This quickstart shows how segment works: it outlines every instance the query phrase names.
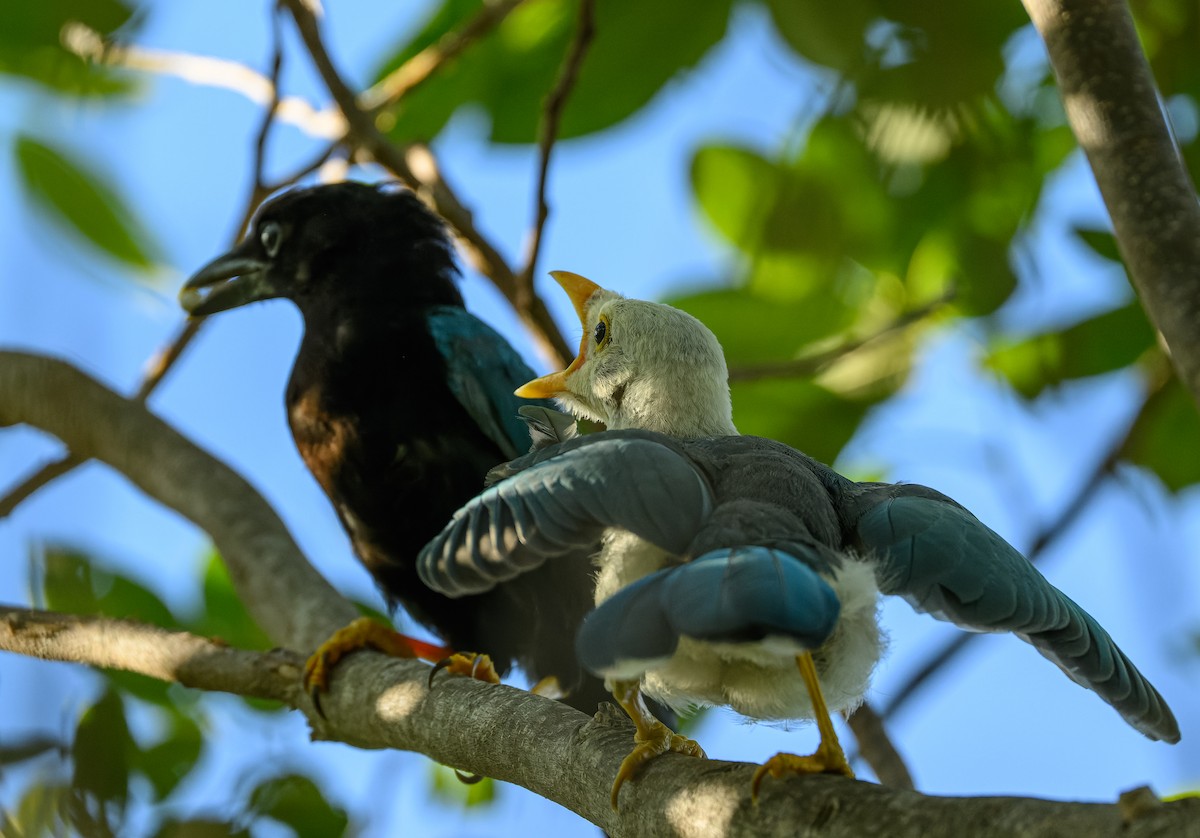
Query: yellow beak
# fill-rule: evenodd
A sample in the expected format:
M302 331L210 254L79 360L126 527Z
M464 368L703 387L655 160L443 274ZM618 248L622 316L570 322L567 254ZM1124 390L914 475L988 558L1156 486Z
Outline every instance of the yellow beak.
M584 363L588 337L587 330L587 304L594 294L602 289L598 285L579 275L566 271L551 271L551 275L565 291L573 304L584 331L577 356L565 370L549 374L526 383L513 393L521 398L550 398L567 390L567 378Z

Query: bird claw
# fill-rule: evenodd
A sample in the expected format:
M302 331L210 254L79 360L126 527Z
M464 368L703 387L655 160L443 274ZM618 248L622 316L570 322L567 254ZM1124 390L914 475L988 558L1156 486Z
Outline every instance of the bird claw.
M751 791L752 802L757 803L761 783L768 774L773 777L780 778L787 774L835 774L854 779L855 776L839 745L830 746L823 740L818 748L813 754L804 756L787 753L778 753L758 767L752 780Z
M614 810L618 810L618 797L621 786L638 772L646 762L669 751L699 758L706 758L706 754L698 743L681 735L674 733L665 725L655 719L644 732L640 729L635 735L635 747L623 761L612 786L610 802Z
M370 618L361 617L335 632L315 650L306 662L302 683L318 715L325 718L320 698L328 689L333 668L345 655L363 648L369 648L397 658L436 658L446 654L447 649L408 637Z
M438 672L444 669L452 674L469 676L474 679L494 684L500 684L500 679L489 656L485 654L479 654L463 652L458 652L437 662L431 670L428 681L428 686L432 688L434 678Z
M554 674L541 678L537 683L530 687L530 693L543 697L558 700L564 699L570 694L563 689L558 678Z

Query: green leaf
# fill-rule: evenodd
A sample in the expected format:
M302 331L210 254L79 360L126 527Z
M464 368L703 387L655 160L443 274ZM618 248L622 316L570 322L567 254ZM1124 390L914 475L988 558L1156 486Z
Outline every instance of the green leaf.
M854 434L860 422L875 399L850 399L842 397L812 381L801 379L769 379L758 381L733 383L732 390L735 423L741 433L772 438L793 446L824 463L833 463L842 449Z
M132 768L140 773L151 783L158 799L165 798L195 766L202 749L202 734L196 722L179 712L174 712L171 729L163 741L145 750L136 753L132 762Z
M179 628L178 621L158 596L141 584L103 568L92 558L81 552L58 545L50 545L45 550L44 594L49 608L72 613L95 614L124 619L132 619L166 628Z
M845 72L857 70L863 64L866 57L866 32L868 24L879 15L878 4L871 0L841 0L835 4L824 0L766 0L775 28L788 44L800 55L811 61Z
M115 691L109 690L90 708L84 713L77 728L72 752L74 761L73 786L103 801L109 801L123 807L128 795L129 755L134 746L129 734L122 700Z
M32 783L18 803L14 815L15 824L6 819L7 812L0 812L0 833L8 835L10 826L12 833L23 838L55 838L64 834L67 828L62 816L67 800L71 795L71 789L67 784L54 781L40 781Z
M24 135L16 139L16 157L23 186L28 194L58 225L82 238L114 258L136 268L149 269L154 262L143 242L145 237L122 200L93 173L87 171L63 152Z
M131 6L117 0L46 0L34 3L12 2L0 4L0 72L29 78L57 91L82 95L108 95L129 90L129 83L106 68L84 60L66 49L62 44L65 28L73 24L82 24L96 32L107 34L129 23L132 13Z
M274 645L249 614L234 588L226 566L218 554L214 552L209 556L204 568L203 591L204 612L195 625L191 627L194 632L219 639L228 644L242 649L261 650L269 649Z
M448 802L455 803L467 808L489 804L494 801L496 793L495 781L488 777L484 777L478 782L467 784L459 780L452 768L431 762L433 792L438 797Z
M1075 235L1095 253L1103 258L1120 264L1122 261L1115 237L1110 231L1080 228L1076 227L1073 231Z
M1064 330L997 347L987 357L984 365L1004 376L1017 391L1026 398L1033 398L1048 387L1057 385L1066 380L1102 374L1130 366L1156 345L1156 332L1149 323L1140 305L1135 301L1122 307L1081 322Z
M1121 453L1121 458L1150 469L1160 477L1169 489L1176 491L1200 482L1200 459L1192 455L1200 449L1200 418L1193 397L1173 375L1170 380L1149 399L1136 420L1126 444Z
M250 838L251 834L249 830L224 821L197 819L182 820L166 820L154 834L154 838Z
M490 139L502 143L535 143L544 100L555 82L577 26L578 3L573 0L543 0L518 7L494 30L411 94L395 110L395 123L389 134L397 141L430 140L460 107L478 104L491 120ZM558 136L568 138L589 134L617 124L642 108L677 73L693 66L723 37L732 2L723 0L698 4L683 0L660 0L651 5L633 0L610 0L596 5L596 32L561 118ZM458 28L481 8L480 0L445 0L418 35L388 59L379 76L386 74L446 33Z
M294 774L279 777L266 781L255 788L251 795L250 805L257 812L264 816L278 821L291 827L299 838L335 838L345 833L349 822L346 811L328 802L319 787L308 778Z

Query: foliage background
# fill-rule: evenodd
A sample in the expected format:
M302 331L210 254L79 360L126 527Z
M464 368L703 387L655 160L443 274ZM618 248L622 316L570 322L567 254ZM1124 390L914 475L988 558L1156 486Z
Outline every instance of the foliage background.
M1165 794L1196 786L1200 616L1195 551L1200 435L1193 402L1165 374L1160 349L1123 276L1090 175L1068 133L1039 41L1016 3L980 9L902 1L708 3L600 1L595 41L564 114L550 180L551 218L539 271L566 267L632 296L669 300L703 318L721 337L735 375L735 418L741 431L778 437L854 475L929 483L957 498L1021 548L1041 554L1048 576L1098 617L1172 702L1185 735L1177 748L1146 742L1018 642L990 637L976 642L891 720L891 732L923 791L966 794L1025 793L1099 800L1146 781ZM186 274L230 243L248 190L263 101L163 73L96 68L63 49L63 23L72 19L141 47L226 58L263 70L271 52L270 4L58 0L0 12L0 343L66 357L121 389L135 391L146 361L182 324L173 294ZM1 661L0 794L7 829L135 834L392 834L402 825L444 835L539 829L591 834L587 824L519 789L483 787L468 809L457 786L420 757L308 743L303 721L223 696L197 696L137 679L8 657ZM81 612L129 615L264 648L201 533L140 497L104 468L89 464L40 492L0 523L0 598ZM430 140L446 175L506 257L519 263L532 214L538 115L574 28L576 2L527 0L500 27L388 113L394 141ZM317 567L357 600L379 605L322 496L294 453L280 404L301 323L291 307L277 302L214 319L151 399L153 409L247 476L277 508ZM326 38L342 72L362 88L477 11L479 3L448 0L404 7L354 0L327 9ZM1132 4L1185 155L1195 171L1200 25L1194 4L1171 0ZM884 609L893 649L877 674L871 702L885 708L923 662L957 633L892 602ZM747 726L714 710L692 732L714 756L751 760L810 746L811 731ZM0 432L0 493L59 450L53 441L21 427ZM498 293L469 271L463 284L470 306L547 369ZM269 138L267 175L284 176L329 143L283 124ZM285 20L282 89L323 107L329 99ZM545 300L573 339L570 306L551 288Z

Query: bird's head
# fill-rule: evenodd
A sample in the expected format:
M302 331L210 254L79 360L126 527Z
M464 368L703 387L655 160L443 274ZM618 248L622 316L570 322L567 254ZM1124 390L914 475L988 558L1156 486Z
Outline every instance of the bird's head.
M462 299L453 281L455 271L452 250L443 222L410 191L396 186L343 182L290 190L269 200L258 211L246 237L236 247L205 265L186 282L180 292L180 304L193 316L208 315L260 300L279 297L291 298L304 312L319 304L368 305L386 300L401 300L411 305L462 305Z
M578 416L602 422L610 429L637 428L688 438L735 434L723 349L712 332L693 316L667 305L625 298L571 272L557 271L551 273L572 300L583 328L579 354L565 370L531 381L515 391L518 396L529 398L555 398Z

